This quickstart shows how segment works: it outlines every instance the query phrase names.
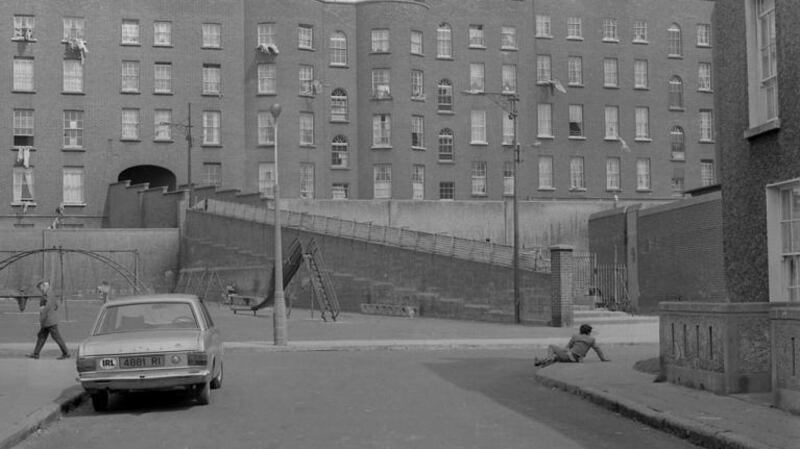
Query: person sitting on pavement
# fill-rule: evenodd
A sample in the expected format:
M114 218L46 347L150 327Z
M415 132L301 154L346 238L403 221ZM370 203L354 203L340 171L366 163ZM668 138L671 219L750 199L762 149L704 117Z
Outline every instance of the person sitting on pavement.
M572 363L580 362L584 359L590 348L596 352L601 361L605 362L610 361L604 354L596 342L595 338L590 336L593 327L587 324L582 324L579 329L580 333L572 336L566 347L560 347L556 345L549 345L547 357L541 359L534 357L535 366L544 367L557 362Z
M71 355L58 329L58 301L54 298L48 298L48 292L50 288L49 280L41 280L35 285L41 292L42 297L40 301L40 329L37 334L37 339L33 353L26 356L33 359L38 359L41 351L45 343L48 336L52 336L62 352L58 359L69 359Z

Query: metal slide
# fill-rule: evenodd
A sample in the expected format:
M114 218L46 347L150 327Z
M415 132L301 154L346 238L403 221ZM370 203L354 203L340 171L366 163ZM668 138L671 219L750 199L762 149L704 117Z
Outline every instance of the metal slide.
M289 249L289 256L283 262L283 288L286 289L293 277L297 272L303 261L302 247L299 240L295 239L292 243ZM274 265L270 279L270 283L267 292L267 296L261 302L251 306L251 310L254 312L265 307L272 306L274 303L275 276ZM291 310L291 305L287 303L287 308Z

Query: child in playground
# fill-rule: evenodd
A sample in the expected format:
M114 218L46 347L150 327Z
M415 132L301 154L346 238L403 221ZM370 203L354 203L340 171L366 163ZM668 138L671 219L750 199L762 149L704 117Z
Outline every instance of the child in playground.
M587 324L582 324L579 329L579 334L573 335L565 348L554 345L548 346L548 356L542 359L534 357L535 366L544 367L557 362L574 363L581 362L588 352L591 347L596 353L602 362L611 361L605 356L593 337L590 336L593 327Z

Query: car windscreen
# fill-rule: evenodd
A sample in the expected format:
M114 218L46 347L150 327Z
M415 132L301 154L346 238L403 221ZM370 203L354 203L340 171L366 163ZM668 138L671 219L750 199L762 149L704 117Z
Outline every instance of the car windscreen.
M153 302L151 303L143 303L120 305L113 305L106 307L98 327L96 334L103 334L123 332L133 332L146 330L179 329L195 329L199 328L197 320L190 304L175 302Z

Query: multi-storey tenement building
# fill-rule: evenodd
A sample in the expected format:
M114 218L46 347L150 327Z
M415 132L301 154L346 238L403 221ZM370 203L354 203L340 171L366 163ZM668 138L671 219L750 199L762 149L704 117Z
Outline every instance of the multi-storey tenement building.
M273 150L277 139L282 197L312 198L501 200L512 193L515 180L521 198L571 199L576 198L666 199L683 190L714 182L713 118L710 15L713 3L699 0L576 1L538 0L294 0L98 1L13 0L1 3L0 35L9 37L0 54L12 67L0 81L0 139L7 139L9 151L0 158L0 215L16 225L29 224L63 204L73 223L98 224L102 216L107 184L121 180L174 187L188 183L187 128L191 134L191 181L271 194L275 168ZM514 177L514 140L520 143L522 161ZM516 130L510 115L509 97L517 98ZM270 106L282 105L276 128Z

